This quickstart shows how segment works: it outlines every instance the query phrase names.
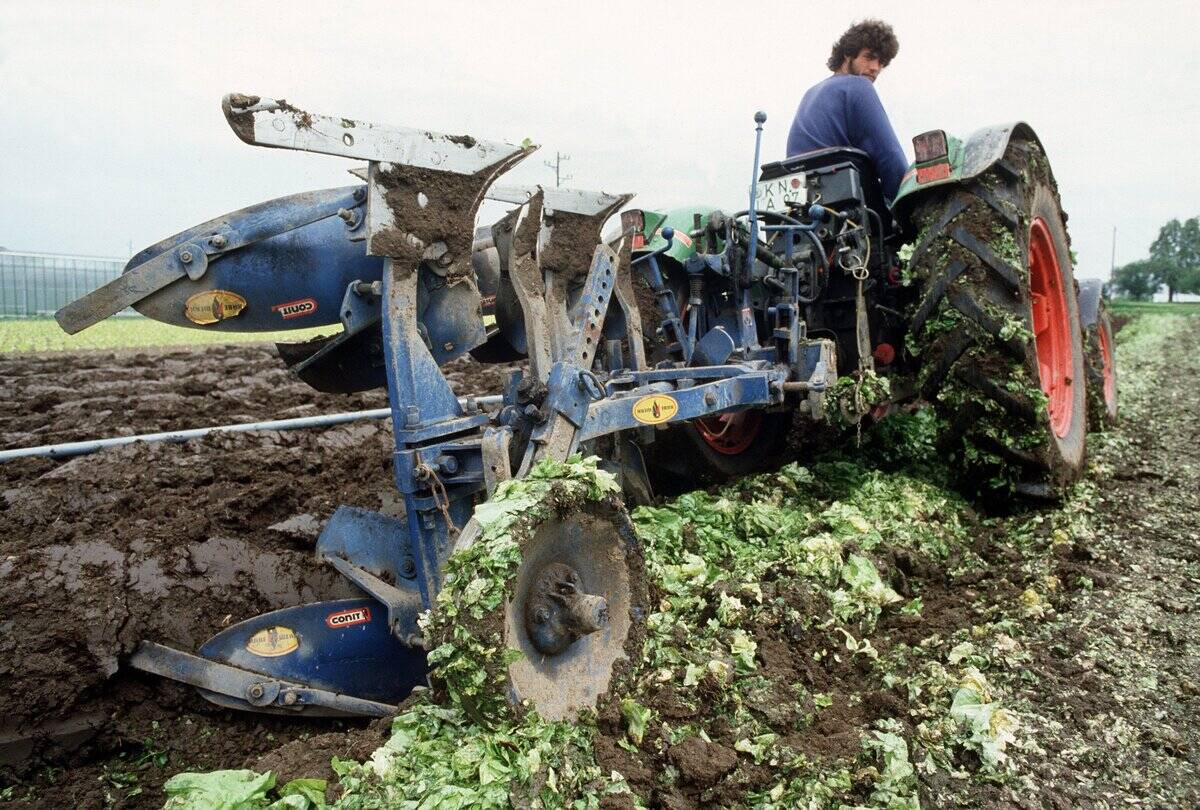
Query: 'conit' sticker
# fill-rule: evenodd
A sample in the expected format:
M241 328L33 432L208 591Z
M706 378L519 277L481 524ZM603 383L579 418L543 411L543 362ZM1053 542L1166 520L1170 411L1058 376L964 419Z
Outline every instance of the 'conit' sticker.
M316 312L317 308L317 302L312 298L305 298L284 303L273 305L271 310L279 313L282 319L286 320L310 315Z
M671 396L659 394L655 394L640 398L633 404L632 415L639 423L651 425L663 423L671 419L679 410L677 401Z
M368 623L371 621L371 615L369 607L358 608L339 611L328 615L325 622L328 627L335 629Z
M247 300L234 292L219 289L200 292L189 297L185 303L185 318L199 325L209 325L238 315L247 305Z
M276 657L288 654L296 650L299 645L299 640L294 630L284 626L274 626L256 632L249 640L246 645L246 649L253 654L263 657Z

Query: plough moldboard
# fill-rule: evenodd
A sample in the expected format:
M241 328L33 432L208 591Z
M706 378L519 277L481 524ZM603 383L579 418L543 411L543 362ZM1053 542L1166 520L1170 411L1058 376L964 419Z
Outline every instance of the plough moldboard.
M663 425L752 407L781 409L786 398L809 397L819 419L821 394L834 371L829 341L805 341L793 322L782 335L793 340L760 344L749 307L749 281L733 288L743 306L740 322L716 323L698 336L694 294L688 332L678 296L656 259L672 247L672 228L659 229L660 248L631 254L645 223L634 222L609 242L601 242L602 227L633 195L496 185L495 180L537 148L313 114L272 99L230 94L222 105L231 128L246 143L368 161L352 171L366 183L269 201L202 224L138 253L120 278L60 310L57 321L72 334L129 306L155 319L186 327L222 331L278 330L341 323L336 337L280 346L280 354L299 376L323 391L388 390L395 443L394 474L406 513L400 518L351 507L338 508L320 535L315 555L358 587L363 597L287 607L225 628L192 654L148 638L127 661L130 666L194 685L211 702L243 710L318 715L384 715L426 678L425 648L416 617L435 604L447 558L478 539L473 509L507 479L525 476L541 459L563 460L579 452L601 456L629 498L645 499L651 491L641 449ZM613 556L568 513L546 530L555 536L527 558L510 604L507 643L531 660L538 688L523 694L550 717L568 717L596 701L645 606L612 590L629 576L613 570ZM510 380L499 408L488 412L456 398L438 366L471 351L482 359L528 357L528 367ZM637 269L666 316L661 329L675 353L650 365L633 280ZM476 231L475 217L485 197L515 206L498 223Z

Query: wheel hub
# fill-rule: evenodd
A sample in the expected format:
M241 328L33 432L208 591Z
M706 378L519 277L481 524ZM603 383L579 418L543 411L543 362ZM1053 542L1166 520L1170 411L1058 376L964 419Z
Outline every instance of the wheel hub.
M1051 428L1058 438L1066 437L1072 428L1073 412L1073 373L1074 363L1070 319L1063 285L1061 268L1048 224L1039 216L1031 225L1029 249L1029 260L1032 318L1041 388L1046 397Z
M586 593L581 589L579 576L574 569L561 563L552 563L544 568L533 581L524 611L525 628L534 647L544 655L558 655L580 638L604 628L609 620L607 599Z
M639 643L630 633L635 617L642 615L645 596L640 558L629 556L637 540L626 513L598 503L558 512L544 521L522 545L523 560L505 610L506 646L518 654L508 666L509 698L515 706L529 702L545 720L563 720L575 717L580 710L594 707L599 697L607 691L618 659L629 657Z
M733 413L718 414L696 420L695 427L699 434L713 450L726 455L737 455L747 450L758 435L762 424L762 411L752 409Z

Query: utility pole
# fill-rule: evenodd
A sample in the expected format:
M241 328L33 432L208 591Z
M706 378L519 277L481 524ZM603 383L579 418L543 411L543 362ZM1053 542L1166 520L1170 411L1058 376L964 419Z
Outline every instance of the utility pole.
M555 174L555 187L561 187L562 181L572 179L572 175L562 175L562 163L570 159L570 156L556 151L554 162L545 161L544 165L554 170Z
M1112 279L1115 272L1115 262L1117 238L1117 228L1115 225L1113 228L1112 244L1110 268L1110 280Z

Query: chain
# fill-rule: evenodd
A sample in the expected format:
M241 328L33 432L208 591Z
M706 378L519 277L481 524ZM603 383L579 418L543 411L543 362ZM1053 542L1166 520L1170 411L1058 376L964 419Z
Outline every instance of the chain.
M868 404L862 396L862 386L868 374L874 371L874 359L870 349L869 327L864 292L864 282L868 274L867 268L862 266L851 271L857 282L856 303L856 325L858 356L858 375L854 390L854 404L856 415L856 447L861 447L862 422L867 410Z
M459 527L454 523L449 511L449 500L447 491L435 469L422 462L417 465L416 469L421 478L429 483L435 504L440 511L449 535L453 537L458 535L460 531Z

